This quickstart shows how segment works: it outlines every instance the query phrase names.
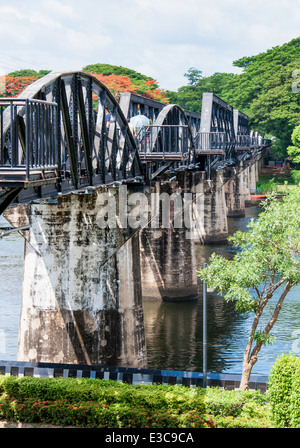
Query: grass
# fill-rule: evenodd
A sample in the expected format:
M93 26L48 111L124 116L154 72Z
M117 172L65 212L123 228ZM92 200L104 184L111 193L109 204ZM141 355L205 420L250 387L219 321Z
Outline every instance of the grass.
M295 185L294 179L293 178L291 174L277 174L276 176L272 175L260 175L259 178L258 182L262 184L267 184L270 180L274 179L274 182L278 185L284 185L286 182L288 186L289 185Z
M295 180L291 174L279 174L275 176L268 175L260 175L258 181L256 182L256 186L257 190L261 190L266 193L272 191L280 193L293 188L298 184Z

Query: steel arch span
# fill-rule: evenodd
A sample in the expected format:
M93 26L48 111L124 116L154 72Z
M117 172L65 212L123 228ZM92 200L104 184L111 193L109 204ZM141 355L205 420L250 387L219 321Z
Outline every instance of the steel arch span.
M29 85L19 96L18 100L32 99L45 101L57 104L56 125L56 134L59 158L58 163L59 175L63 181L69 178L76 189L81 185L89 185L104 184L113 181L143 174L143 168L140 162L134 139L129 129L127 121L117 101L107 87L92 75L84 72L69 72L51 73ZM26 125L25 108L19 108L16 114L17 124L12 122L12 114L8 109L4 113L3 128L8 140L13 125L16 129L17 138L21 142L25 140L25 129ZM37 108L31 108L31 119L37 126L41 117ZM31 139L35 145L34 132Z
M151 139L152 143L151 152L177 153L182 155L182 160L186 159L190 162L194 162L194 141L191 128L187 117L183 109L178 104L169 104L162 109L154 123L151 132Z

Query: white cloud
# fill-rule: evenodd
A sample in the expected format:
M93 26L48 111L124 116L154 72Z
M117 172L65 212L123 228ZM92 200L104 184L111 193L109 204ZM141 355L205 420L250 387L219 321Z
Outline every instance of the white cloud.
M198 67L206 76L218 71L237 72L231 62L244 56L251 56L297 37L299 32L300 12L295 2L287 0L216 0L212 3L204 0L113 0L109 2L101 0L66 0L58 1L36 0L26 1L16 0L9 5L0 0L1 29L0 70L7 72L20 68L64 70L79 69L86 65L100 62L126 66L153 77L166 89L175 90L187 81L183 76L190 66Z

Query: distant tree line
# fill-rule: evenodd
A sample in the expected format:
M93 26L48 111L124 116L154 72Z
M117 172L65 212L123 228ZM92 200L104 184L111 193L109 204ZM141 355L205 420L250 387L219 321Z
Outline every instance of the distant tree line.
M201 113L202 98L203 92L212 92L230 104L248 115L251 128L270 138L274 138L273 150L280 156L285 157L289 154L297 164L300 159L299 129L300 121L300 88L293 88L297 83L297 72L300 86L300 36L281 46L277 46L255 56L243 57L233 62L233 66L241 68L241 73L237 74L220 72L205 77L200 69L193 67L189 68L185 74L188 83L174 91L160 89L157 81L150 77L125 67L101 63L87 65L81 70L93 74L111 89L117 99L122 91L130 91L166 103L176 103L186 110ZM8 94L16 95L30 83L39 78L48 74L50 70L42 70L38 71L26 69L9 73L6 80ZM1 88L2 97L5 89Z
M298 145L292 144L291 137L294 128L300 124L300 88L293 88L297 84L297 73L299 78L298 82L300 86L300 38L296 38L281 46L277 46L255 56L241 58L233 62L233 66L241 68L241 73L237 74L227 73L216 73L207 77L202 77L202 72L194 67L190 68L185 75L188 81L186 86L180 87L177 92L166 91L171 101L178 104L189 111L201 112L202 92L212 92L237 109L241 110L249 116L251 127L267 137L275 137L273 148L279 155L287 156L287 149L291 144L294 148Z

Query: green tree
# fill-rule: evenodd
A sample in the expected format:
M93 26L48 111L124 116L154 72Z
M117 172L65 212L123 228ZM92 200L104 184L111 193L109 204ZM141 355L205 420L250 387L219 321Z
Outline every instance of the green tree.
M297 126L296 126L292 134L291 138L293 145L288 147L287 150L288 153L292 160L295 164L299 164L300 162L300 125L299 125Z
M285 157L287 153L287 148L291 143L291 135L294 128L299 123L300 105L300 38L296 38L281 46L277 46L257 55L242 58L233 62L233 66L241 68L242 72L238 74L226 73L215 73L211 76L203 77L201 71L192 67L184 74L188 79L188 85L180 87L177 92L169 96L173 102L178 104L185 109L201 113L202 92L212 92L227 102L235 108L240 110L248 115L250 127L268 138L275 138L273 149L281 157Z
M126 76L132 79L133 82L143 81L150 80L154 79L148 76L147 76L135 71L135 70L120 66L105 64L98 63L96 64L90 64L82 68L82 70L89 73L94 73L101 74L105 76L114 74L115 75L119 75Z
M37 71L30 69L22 69L24 70L20 70L9 73L8 76L16 77L20 77L35 76L39 78L40 78L50 73L50 70L41 70L37 72Z
M300 67L300 38L297 38L281 46L277 46L255 56L245 57L233 62L234 66L242 68L242 73L234 76L222 91L222 98L236 108L248 114L252 128L266 136L276 138L276 149L282 155L287 155L287 148L290 144L291 134L294 128L299 123L300 106L299 95L293 88L295 81L293 73Z
M248 388L251 371L257 360L258 354L263 346L272 342L271 331L277 319L285 298L290 290L300 282L300 186L293 190L280 201L272 193L264 203L264 210L257 220L252 219L248 226L248 231L244 232L238 231L229 239L238 250L232 260L213 254L207 267L197 272L198 276L204 281L227 301L233 301L237 311L244 313L253 313L254 317L244 354L242 374L240 389L244 390Z
M196 83L197 78L195 72L196 71L201 74L202 72L193 68L191 68L185 76L190 77L189 81L189 85L180 87L177 92L170 95L168 92L168 97L171 98L173 103L180 105L183 109L195 112L201 113L202 101L203 92L211 92L218 96L222 96L227 85L234 75L229 73L223 73L217 72L210 76L206 77L198 76L198 79Z
M202 78L202 71L199 70L193 67L192 67L188 69L187 73L184 74L184 76L188 78L188 84L193 86L198 84L199 82Z

